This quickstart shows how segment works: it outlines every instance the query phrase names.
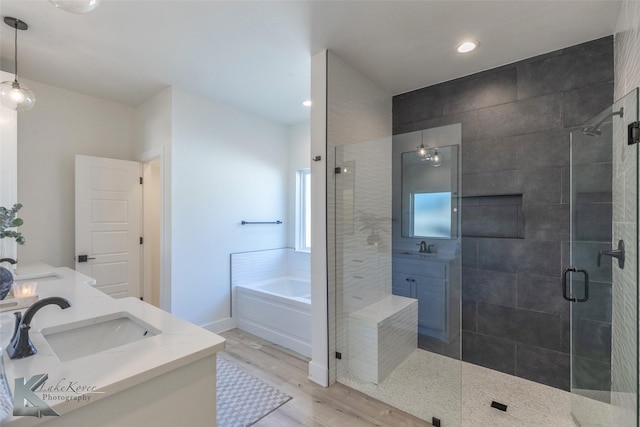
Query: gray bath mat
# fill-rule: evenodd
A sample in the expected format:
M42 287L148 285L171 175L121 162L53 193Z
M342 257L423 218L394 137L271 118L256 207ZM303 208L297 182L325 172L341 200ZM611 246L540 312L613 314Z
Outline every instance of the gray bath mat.
M291 399L291 397L283 393L221 357L217 357L217 421L218 427L244 427L252 425Z

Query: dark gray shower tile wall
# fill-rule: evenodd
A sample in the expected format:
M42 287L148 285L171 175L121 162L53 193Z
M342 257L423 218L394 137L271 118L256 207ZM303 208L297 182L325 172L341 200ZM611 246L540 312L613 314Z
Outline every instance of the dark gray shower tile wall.
M462 123L462 326L462 356L465 361L566 390L570 383L570 357L569 304L561 297L561 271L568 266L570 226L569 187L570 132L613 103L613 37L607 37L459 79L395 96L393 102L394 135L455 123ZM573 338L576 345L575 364L582 369L600 368L600 377L593 375L591 387L607 390L611 332L611 309L606 307L586 304L581 307ZM577 232L596 241L584 244L589 257L609 245L611 231L603 231L595 213L610 215L612 194L583 194L578 202L590 207L576 221ZM586 141L583 153L574 153L574 162L580 163L581 156L601 152L602 165L585 167L585 180L599 179L610 174L610 154L597 144ZM610 300L611 286L602 280L611 272L609 263L599 270L592 289L605 301ZM492 205L485 196L507 196L521 197L520 205L510 203ZM508 197L495 197L496 203Z

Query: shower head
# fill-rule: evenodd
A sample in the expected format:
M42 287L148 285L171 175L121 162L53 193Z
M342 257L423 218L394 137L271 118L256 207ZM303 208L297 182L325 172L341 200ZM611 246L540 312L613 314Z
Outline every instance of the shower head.
M601 136L602 132L599 127L608 119L613 116L618 115L622 118L624 114L624 110L622 106L619 111L613 112L607 115L594 125L588 126L582 129L582 131L585 135L592 136Z
M582 129L582 133L589 136L599 136L603 133L602 132L599 128L599 126L590 126Z

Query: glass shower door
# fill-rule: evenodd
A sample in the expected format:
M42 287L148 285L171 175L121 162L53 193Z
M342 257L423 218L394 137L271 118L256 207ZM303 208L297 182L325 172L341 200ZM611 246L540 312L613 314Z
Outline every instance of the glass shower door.
M581 426L637 426L638 350L637 332L638 322L638 143L628 144L634 132L629 126L638 121L638 90L634 91L594 118L584 128L571 132L571 235L569 265L565 265L563 280L563 296L571 306L570 332L571 354L571 409L574 420Z
M434 424L453 427L461 425L461 409L460 312L460 256L456 252L457 239L439 239L437 254L433 242L421 244L422 238L408 239L407 249L399 252L394 248L402 238L400 234L399 214L395 214L394 185L400 185L399 171L394 169L392 158L400 164L401 153L394 152L390 139L364 142L337 147L335 153L335 279L336 377L339 382ZM421 330L427 330L439 338L432 340L448 345L449 353L445 354L425 350L420 347ZM444 162L436 170L444 174L451 170L451 162L443 151ZM457 199L451 202L451 209L457 208ZM396 270L398 261L405 268L401 271ZM456 173L459 158L455 150ZM451 253L444 252L450 245Z

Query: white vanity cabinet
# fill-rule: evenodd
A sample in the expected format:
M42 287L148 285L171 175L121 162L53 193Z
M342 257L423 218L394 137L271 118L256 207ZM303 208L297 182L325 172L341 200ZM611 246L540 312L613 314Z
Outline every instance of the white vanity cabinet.
M416 256L394 256L393 263L392 294L417 299L418 303L418 334L437 338L448 343L450 334L451 325L456 324L451 318L457 310L451 310L450 285L450 277L451 271L450 260L436 257L423 258Z

